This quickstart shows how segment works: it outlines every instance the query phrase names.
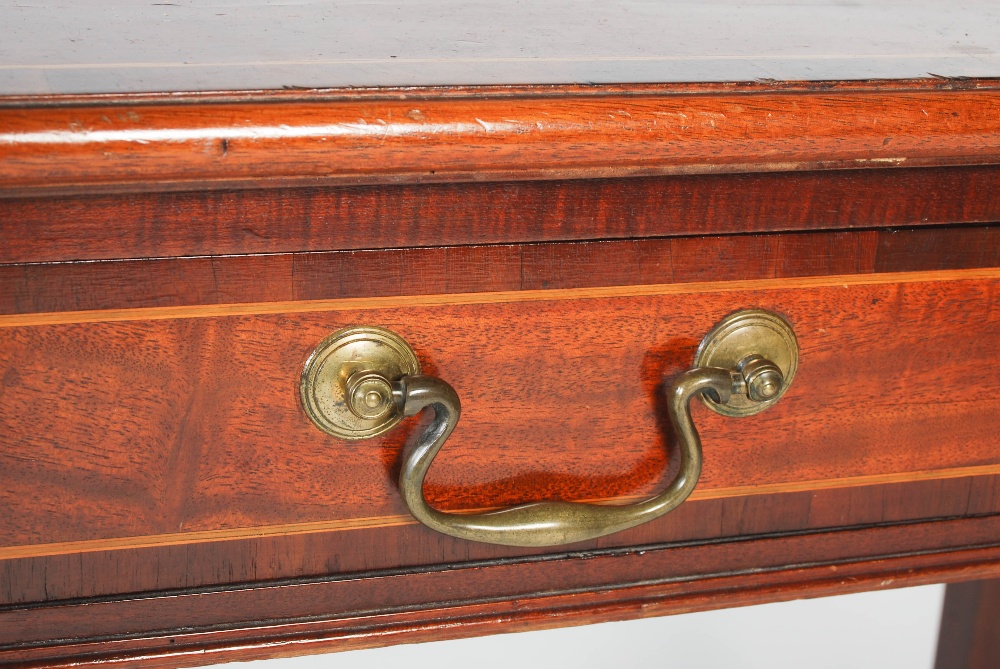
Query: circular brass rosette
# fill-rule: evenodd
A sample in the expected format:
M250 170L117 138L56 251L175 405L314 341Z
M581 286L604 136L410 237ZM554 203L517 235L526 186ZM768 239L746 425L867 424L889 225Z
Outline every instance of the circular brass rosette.
M301 376L300 391L303 407L310 420L323 431L338 438L356 440L373 437L391 430L402 418L402 413L394 403L392 388L402 377L419 374L420 367L415 353L405 341L390 331L379 327L363 326L342 329L325 338L309 357Z
M722 415L738 417L756 414L776 403L788 389L796 372L798 361L798 344L791 326L784 318L772 312L761 309L746 309L723 318L705 337L696 351L694 367L713 367L736 370L742 368L741 363L752 357L762 357L777 366L782 376L780 387L765 400L755 400L745 395L734 395L727 404L716 403L704 395L700 398L709 408Z

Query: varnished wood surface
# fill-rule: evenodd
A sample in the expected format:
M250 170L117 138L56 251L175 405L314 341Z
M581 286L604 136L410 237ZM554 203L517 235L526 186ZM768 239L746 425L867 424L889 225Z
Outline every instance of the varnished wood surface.
M689 498L689 512L695 513L695 507L709 508L697 502L768 496L770 504L776 503L775 496L793 495L807 490L814 496L823 491L833 491L829 499L850 499L849 489L865 488L877 495L885 488L903 485L916 491L924 483L937 494L971 495L973 490L986 491L986 501L973 511L971 502L963 501L956 506L946 500L936 499L927 504L915 505L907 493L902 511L892 517L897 520L991 512L998 509L992 508L993 493L1000 470L998 465L972 466L877 475L809 480L758 485L751 485L696 491ZM404 513L397 515L352 518L276 525L193 531L16 546L0 548L0 560L27 560L55 564L55 560L43 559L72 557L78 560L83 554L156 549L239 541L244 545L255 540L276 538L280 540L305 535L334 535L345 532L378 531L419 524L412 516ZM396 567L399 559L418 564L422 558L416 550L403 555L384 556L352 555L364 567L371 568L373 562ZM637 501L645 495L620 496L613 500L601 499L587 501L627 503ZM609 541L613 544L627 544L637 533L633 531ZM839 518L840 523L851 524L856 515L848 514ZM337 536L339 542L354 542L356 535ZM827 515L809 513L811 523ZM70 587L89 589L93 587L74 582ZM870 511L866 510L859 515L870 520ZM16 591L23 598L25 587ZM728 536L719 528L719 536ZM53 599L48 594L42 599ZM236 555L227 549L226 554Z
M86 6L12 3L0 9L0 94L18 93L206 90L299 87L549 83L790 80L1000 76L1000 13L986 0L947 5L927 0L838 3L827 1L787 4L760 2L599 2L595 0L527 0L518 4L421 0L378 5L330 1L288 4L265 2L213 5L162 3L124 6L107 0L90 0Z
M315 523L312 527L259 528L248 537L246 530L137 537L108 541L5 549L0 565L0 606L12 607L151 592L186 590L207 591L251 583L263 583L293 579L362 578L367 574L437 570L474 561L517 560L546 555L555 560L562 554L543 549L519 549L457 541L431 532L402 515L396 525L385 521L378 527L363 528L369 518L331 530L330 524ZM652 523L601 539L585 550L621 550L658 544L712 544L727 539L750 539L780 534L811 533L818 537L853 527L885 527L922 521L986 516L1000 512L1000 475L983 475L958 478L936 479L833 488L817 485L807 490L704 499L704 494Z
M657 259L664 249L652 237L987 223L1000 221L1000 167L840 170L820 172L408 186L262 190L0 199L0 264L340 250L380 250L357 256L359 273L349 264L341 274L315 256L298 258L293 269L305 284L321 285L336 279L347 291L365 285L374 270L380 273L379 284L399 283L410 261L380 262L395 248L625 239L637 249L653 247ZM714 240L686 244L706 244L703 263L733 279L757 277L755 254L768 263L772 252L764 247L753 251L734 239L731 250L722 250ZM480 258L492 268L504 267L496 289L510 288L511 250L494 249L487 261L476 250L444 250L464 272L449 274L456 291L479 280ZM245 269L260 281L278 280L293 268L271 264L267 275L255 271L265 259L213 259L213 278L228 286ZM109 266L25 268L24 272L70 272L99 281L90 292L99 298ZM412 267L425 281L440 286L441 251L430 251ZM953 254L948 236L967 239L961 232L943 231L917 255L933 270L932 253ZM525 282L531 286L531 274L552 274L536 254L557 254L557 247L524 249ZM822 251L803 249L799 255L783 255L783 262L795 264L805 257L822 274ZM180 291L197 282L201 272L188 270L169 279ZM583 274L603 280L622 266L617 262L589 269ZM690 255L671 261L696 273L696 259ZM833 243L830 263L840 263L845 249ZM590 256L604 246L568 247ZM747 262L716 263L715 250L719 255ZM558 260L559 268L577 266L581 261ZM624 260L640 276L651 271ZM897 245L909 235L896 232ZM237 295L259 287L236 288Z
M140 308L410 295L576 288L698 282L706 280L751 279L1000 267L1000 226L937 226L922 228L612 240L511 245L451 246L426 248L156 259L106 262L67 262L0 265L0 314Z
M854 529L827 535L780 535L720 543L639 546L625 551L593 551L560 555L558 559L485 562L406 573L367 574L345 579L315 579L202 591L182 591L0 610L0 658L9 662L59 665L138 660L147 665L172 666L381 645L388 643L637 617L879 588L996 576L1000 553L995 545L998 518L993 517ZM53 628L67 636L54 643L50 641Z
M879 91L885 92L983 90L998 89L1000 77L939 77L854 80L786 80L764 79L716 82L682 82L660 83L650 82L587 84L488 85L345 88L292 88L194 91L163 91L157 92L0 95L0 107L9 108L119 105L234 103L255 102L323 102L356 100L361 93L366 100L452 99L545 97L556 98L568 96L601 97L612 95L638 96L670 94L764 93L849 92Z
M105 105L17 106L0 109L0 180L5 195L23 195L36 191L149 190L320 184L485 181L733 172L797 171L810 169L990 164L1000 160L1000 97L995 81L984 81L981 89L931 90L921 87L830 92L818 85L814 91L689 94L684 93L579 95L568 89L562 96L524 94L450 99L424 90L401 101L359 92L350 98L311 102L231 102L128 105L127 98Z
M688 367L699 339L721 316L740 307L759 306L788 315L802 344L802 364L792 392L770 411L752 419L756 433L770 436L746 443L747 422L724 419L696 406L696 420L710 444L699 490L704 499L737 487L741 493L806 490L820 480L874 477L869 483L889 482L877 477L907 473L916 478L968 476L966 468L999 466L989 418L998 408L981 390L989 385L997 334L998 270L666 286L410 298L372 298L368 301L191 308L3 317L3 477L4 541L6 547L359 518L397 517L405 513L393 483L400 448L415 425L376 440L349 444L327 438L308 422L297 403L298 376L309 351L328 333L347 324L377 324L398 331L415 347L427 371L453 383L464 401L463 419L427 484L431 501L448 509L495 507L532 499L603 499L646 494L661 485L669 468L667 430L658 416L661 379ZM964 383L948 383L948 402L940 402L940 387L954 377Z
M897 272L869 275L839 275L798 277L793 281L786 279L763 279L744 281L721 281L678 284L638 285L467 293L273 302L245 303L175 307L156 307L0 315L0 329L31 326L166 320L230 316L271 315L428 307L569 301L608 298L639 298L712 293L723 294L752 290L767 291L771 290L863 286L879 286L928 282L994 280L999 268L986 268L931 272Z
M0 508L0 596L0 660L40 665L111 661L166 666L647 615L911 583L999 576L1000 466L992 426L999 312L1000 102L997 80L899 82L400 89L3 98L0 109ZM431 532L408 518L394 484L401 448L421 425L415 419L387 438L345 446L314 430L297 404L298 375L311 347L338 326L366 322L394 328L414 344L425 368L457 386L466 414L428 481L428 494L443 509L472 509L546 498L630 501L660 487L676 466L659 402L663 379L690 366L695 345L719 316L746 305L773 308L792 319L804 349L793 392L767 414L737 422L694 408L706 445L706 474L691 501L654 523L558 553L470 544Z
M990 580L951 584L947 588L942 616L935 669L990 669L1000 664L1000 580Z

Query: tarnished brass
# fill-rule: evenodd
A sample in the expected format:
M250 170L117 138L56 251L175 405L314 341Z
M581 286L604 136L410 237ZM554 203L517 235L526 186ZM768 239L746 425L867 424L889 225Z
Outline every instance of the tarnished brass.
M414 415L429 407L434 411L434 419L405 452L399 478L400 492L413 517L438 532L469 540L513 546L551 546L579 542L624 530L660 517L680 505L694 491L702 466L702 444L691 416L690 401L700 395L712 408L727 415L751 415L775 403L788 388L797 367L798 345L787 321L764 310L746 310L727 317L708 334L697 351L695 367L675 377L667 388L667 413L677 437L681 467L671 483L659 494L632 505L603 505L557 501L541 501L484 513L466 514L443 513L428 505L423 493L424 480L435 457L457 425L462 407L456 391L442 379L404 371L408 346L393 333L375 328L355 328L336 333L323 342L306 367L302 382L303 401L308 411L319 396L327 402L309 416L326 432L347 438L376 435L394 426L403 415ZM344 425L352 426L363 421L357 429L345 430ZM335 422L336 430L325 426Z
M402 380L406 415L412 415L427 407L434 408L435 418L405 456L399 479L401 493L411 513L425 525L442 533L469 540L512 546L552 546L579 542L624 530L658 518L680 505L694 489L701 472L702 454L700 439L691 417L689 405L691 398L698 394L709 392L722 403L729 400L735 373L728 370L709 368L688 370L673 381L668 391L668 413L679 438L680 468L673 481L659 494L641 502L624 506L601 505L558 501L544 501L478 514L454 514L441 512L428 505L423 494L423 481L435 457L456 425L460 414L460 402L453 388L441 379L427 376L409 377Z
M792 382L798 365L798 344L792 328L785 319L774 313L760 309L749 309L736 312L724 318L703 339L696 351L694 367L715 367L738 370L749 386L748 392L739 392L727 403L718 403L703 395L703 402L717 413L737 417L756 414L777 402Z
M404 340L391 331L376 327L351 327L337 331L322 341L308 359L300 381L300 394L306 414L324 432L343 439L357 440L376 436L393 428L402 418L401 407L397 407L392 390L401 378L420 374L420 367L416 355Z

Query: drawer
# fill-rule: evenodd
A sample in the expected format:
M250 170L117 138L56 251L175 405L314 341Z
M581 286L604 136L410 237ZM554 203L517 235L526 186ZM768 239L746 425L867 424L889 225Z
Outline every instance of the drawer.
M644 286L2 316L0 331L3 413L0 417L0 557L9 573L4 605L26 596L55 600L316 576L433 573L440 563L508 564L601 550L670 555L701 546L694 564L649 561L633 572L666 578L737 568L745 559L722 539L839 529L1000 512L1000 451L991 419L1000 409L993 378L1000 335L1000 270L960 271ZM462 400L463 416L431 468L424 489L429 502L444 511L467 512L541 500L631 503L665 488L678 469L677 440L665 412L664 383L690 367L700 340L721 317L748 306L777 311L793 326L801 350L798 371L785 397L767 411L747 418L724 417L693 402L692 415L704 442L704 466L695 491L678 509L645 525L566 548L515 548L454 539L422 526L407 512L396 483L404 448L426 425L426 416L412 417L381 437L349 442L326 435L310 422L300 402L299 380L309 354L329 333L349 325L378 325L401 335L415 350L425 373L448 381ZM904 533L838 554L838 559L943 548L946 538ZM27 630L13 621L0 627L0 643L46 638L48 627ZM511 585L510 597L556 587L543 575ZM100 636L110 622L96 615L72 623L81 636ZM159 629L147 616L122 621L120 610L111 619L138 634ZM583 570L573 587L607 587L607 575ZM49 574L35 594L23 579L40 570ZM823 547L807 545L798 557L823 559ZM110 565L129 572L126 579L101 578ZM359 609L338 599L343 615Z
M923 583L995 577L1000 571L1000 458L995 430L1000 220L996 81L928 82L396 90L5 99L0 199L0 663L43 665L113 662L174 666L603 621ZM790 325L798 342L798 367L786 393L765 411L741 418L718 415L709 401L689 405L704 454L696 485L677 507L647 522L574 540L482 542L438 532L415 518L413 490L454 520L541 501L629 509L691 472L693 440L678 433L667 391L691 379L700 343L724 317L745 309L767 310ZM329 335L359 325L387 329L411 346L427 383L453 388L463 412L420 485L400 480L433 422L428 409L375 437L347 441L318 429L302 396L304 371ZM414 396L411 378L397 387L401 400Z

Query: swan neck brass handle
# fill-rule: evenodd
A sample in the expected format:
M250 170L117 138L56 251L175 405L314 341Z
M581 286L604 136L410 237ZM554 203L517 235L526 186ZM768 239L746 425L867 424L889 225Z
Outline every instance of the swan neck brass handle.
M702 455L700 439L690 415L689 403L695 395L708 392L724 402L729 400L733 384L731 371L715 368L687 370L670 385L668 411L680 438L680 471L667 488L652 498L626 506L616 506L556 501L541 501L483 513L466 514L444 513L430 506L423 495L423 483L431 464L457 423L460 415L460 401L454 389L443 380L428 376L409 377L402 381L405 414L412 415L429 406L435 414L432 422L405 457L399 479L399 486L405 502L413 516L427 526L448 535L480 542L516 546L551 546L578 542L625 530L666 514L684 501L694 489L701 471Z
M698 350L695 367L674 377L667 387L667 410L681 454L678 474L663 491L643 501L628 505L619 505L542 501L481 513L445 513L430 506L423 494L424 480L435 458L460 420L461 404L457 393L445 380L416 373L393 377L368 369L341 371L343 403L354 418L392 422L430 408L434 418L405 453L399 479L400 493L413 516L425 525L444 534L469 540L502 545L536 547L575 543L618 532L657 519L680 505L694 490L702 469L702 444L691 415L690 402L700 395L709 407L722 414L735 416L755 414L776 402L786 390L797 366L797 344L789 325L778 316L759 310L746 310L724 319L706 336ZM303 376L303 400L308 409L306 380Z

